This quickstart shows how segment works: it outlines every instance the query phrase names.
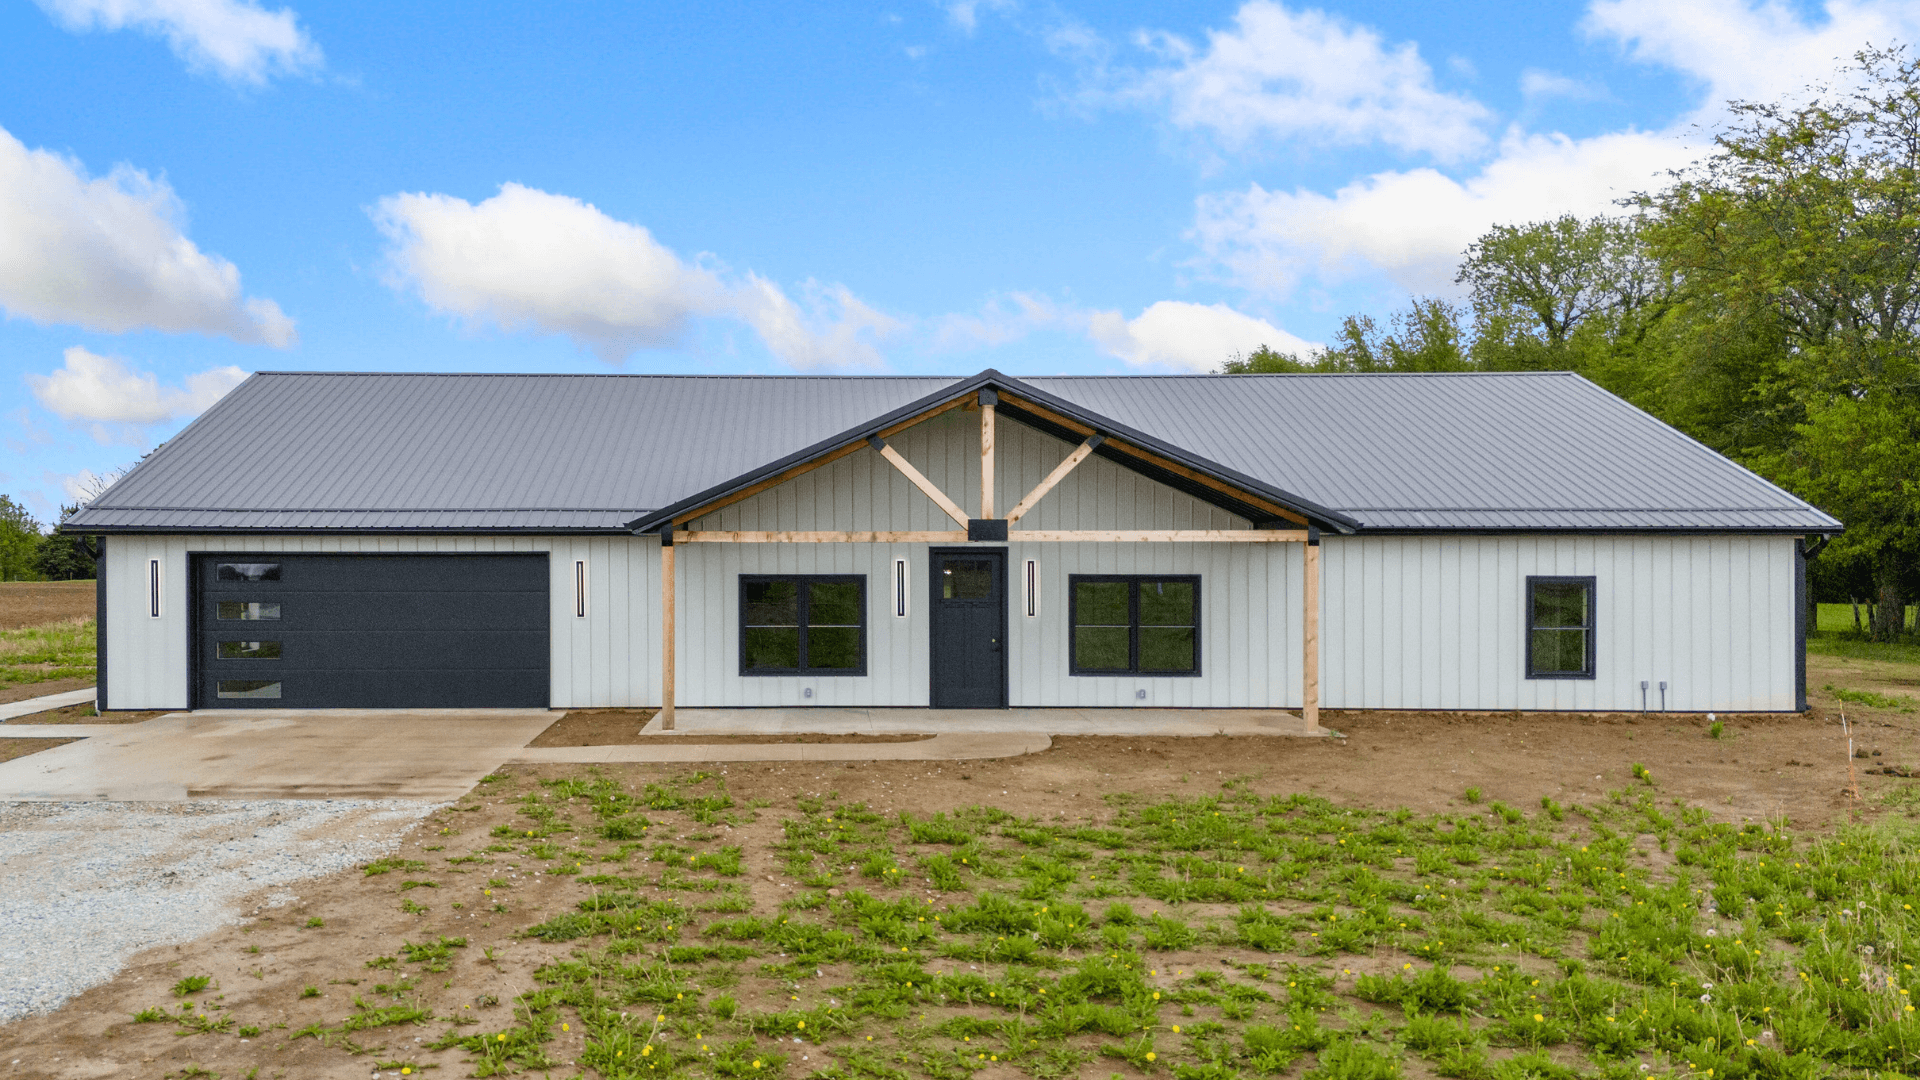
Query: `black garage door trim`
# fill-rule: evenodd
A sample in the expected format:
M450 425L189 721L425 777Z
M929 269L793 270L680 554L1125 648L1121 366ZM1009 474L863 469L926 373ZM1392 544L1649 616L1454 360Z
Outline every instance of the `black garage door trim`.
M342 554L235 552L193 554L189 676L195 708L547 708L550 700L550 580L546 553L472 553ZM233 605L279 604L278 618L219 618L223 600L230 614L250 613ZM221 566L272 566L274 572L221 571Z

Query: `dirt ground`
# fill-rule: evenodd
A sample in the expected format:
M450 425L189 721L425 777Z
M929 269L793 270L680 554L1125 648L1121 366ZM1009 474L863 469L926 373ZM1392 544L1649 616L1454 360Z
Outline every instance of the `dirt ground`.
M46 624L73 618L92 618L95 614L96 583L90 580L57 582L0 582L0 630L15 629Z
M1146 799L1202 796L1241 776L1255 794L1317 793L1339 804L1462 813L1469 786L1516 806L1594 801L1630 783L1635 763L1650 769L1659 797L1699 806L1726 820L1785 820L1804 832L1914 813L1920 782L1864 772L1883 763L1920 767L1920 714L1847 706L1861 760L1850 759L1835 700L1818 690L1806 716L1727 716L1722 739L1711 738L1705 716L1327 713L1323 721L1345 737L1058 738L1049 751L1018 758L969 762L754 763L713 766L741 808L764 804L751 821L720 833L747 853L744 883L760 910L771 910L796 890L771 848L798 797L863 800L879 811L929 813L984 803L1026 816L1098 822L1109 813L1099 794L1122 789ZM289 1034L317 1021L337 1026L387 973L367 965L409 943L464 936L449 970L423 982L421 997L437 1016L475 1020L468 1032L504 1027L514 997L534 988L533 971L581 944L551 945L518 936L529 925L570 909L594 890L525 853L489 849L496 826L526 825L512 801L545 779L599 772L633 788L694 771L693 765L515 766L417 828L398 854L427 863L426 869L369 876L352 871L306 883L292 907L255 910L241 925L139 956L118 978L81 996L56 1013L0 1027L0 1077L158 1077L198 1066L227 1076L364 1078L378 1061L408 1061L447 1077L469 1075L465 1052L423 1050L447 1024L359 1032L361 1045L383 1048L364 1057ZM175 1023L131 1023L135 1011L178 1005L167 988L185 975L211 975L216 986L203 995L261 1034L177 1034ZM644 713L573 714L532 745L576 745L638 728ZM1816 659L1809 683L1897 689L1912 670L1874 670ZM775 992L749 975L735 991L745 1006L772 1007L754 997ZM561 1035L549 1051L564 1063L582 1047L578 1030ZM609 872L652 874L638 857ZM438 883L407 891L407 879Z
M79 740L73 739L22 738L0 738L0 762L6 762L38 752L69 744Z
M0 687L0 704L18 701L92 687L96 684L95 678L68 678L25 683Z

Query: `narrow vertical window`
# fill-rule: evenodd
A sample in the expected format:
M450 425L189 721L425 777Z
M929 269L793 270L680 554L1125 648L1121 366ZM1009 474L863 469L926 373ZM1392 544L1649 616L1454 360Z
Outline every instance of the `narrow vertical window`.
M1037 560L1025 560L1024 571L1025 605L1025 615L1029 618L1037 617L1038 609L1038 583Z
M908 565L906 559L895 559L893 570L894 614L896 618L905 618L908 614Z
M586 617L587 611L587 563L583 560L576 560L574 569L575 615L578 619Z
M159 619L162 615L162 573L160 560L154 559L149 561L149 597L150 617Z

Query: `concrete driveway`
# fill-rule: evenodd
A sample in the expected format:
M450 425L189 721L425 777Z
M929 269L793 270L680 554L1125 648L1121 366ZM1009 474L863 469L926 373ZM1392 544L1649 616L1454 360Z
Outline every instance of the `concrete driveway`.
M0 800L138 800L308 798L390 798L448 800L460 796L558 718L559 713L542 710L325 710L301 712L233 711L173 714L129 725L0 725L0 737L84 737L79 741L0 764Z

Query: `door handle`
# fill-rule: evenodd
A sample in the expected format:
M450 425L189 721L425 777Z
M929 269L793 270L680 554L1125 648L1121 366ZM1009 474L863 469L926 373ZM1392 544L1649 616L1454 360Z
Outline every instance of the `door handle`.
M996 637L991 640L991 651L997 652L1001 651L1000 646L1000 642Z

